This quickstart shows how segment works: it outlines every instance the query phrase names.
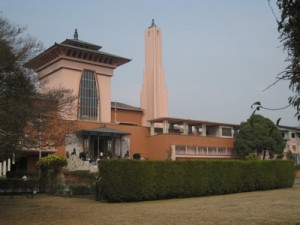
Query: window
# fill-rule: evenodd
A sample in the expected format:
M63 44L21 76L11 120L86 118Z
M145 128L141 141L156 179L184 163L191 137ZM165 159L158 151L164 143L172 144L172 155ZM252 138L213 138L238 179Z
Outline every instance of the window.
M217 152L215 151L218 150L214 147L208 147L208 154L211 155L216 155Z
M95 79L94 72L86 70L84 70L81 79L79 92L78 107L78 118L82 120L89 120L96 121L98 118L98 97L97 84Z
M295 133L291 133L291 138L295 138Z
M218 150L218 155L226 155L226 148L222 147L219 147Z
M222 127L222 136L227 137L232 137L232 128L228 127Z

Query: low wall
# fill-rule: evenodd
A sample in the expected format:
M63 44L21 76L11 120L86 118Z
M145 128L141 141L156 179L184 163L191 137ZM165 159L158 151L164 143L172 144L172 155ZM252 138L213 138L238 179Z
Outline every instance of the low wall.
M299 178L300 180L300 169L298 170L296 170L295 173L295 178Z

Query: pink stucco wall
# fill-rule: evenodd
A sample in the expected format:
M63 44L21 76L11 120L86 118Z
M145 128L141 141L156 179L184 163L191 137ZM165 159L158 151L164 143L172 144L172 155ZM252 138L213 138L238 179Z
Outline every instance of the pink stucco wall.
M56 88L63 87L69 89L73 91L73 95L78 96L79 92L80 81L83 70L91 70L96 74L98 87L99 106L100 110L99 109L100 122L111 122L111 78L113 74L113 69L114 68L84 63L79 61L73 61L65 59L62 59L39 71L38 73L41 83L43 83L46 88ZM74 120L78 118L76 113L72 117L67 119ZM77 99L74 105L74 111L77 112Z

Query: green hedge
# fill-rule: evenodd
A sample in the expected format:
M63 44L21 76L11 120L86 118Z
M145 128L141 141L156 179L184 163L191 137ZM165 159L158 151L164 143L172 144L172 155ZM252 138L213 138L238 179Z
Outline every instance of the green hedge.
M99 162L99 169L100 179L97 184L97 189L96 198L99 200L105 200L113 202L137 201L163 199L172 198L202 196L233 193L251 191L292 187L294 180L294 167L292 161L282 160L254 161L241 161L235 160L213 161L152 161L130 160L108 160Z
M95 193L95 185L74 185L69 187L70 191L71 194L74 195L94 195Z
M32 179L25 181L22 179L13 178L11 179L0 179L0 193L3 194L25 193L31 192L34 190L38 190L39 184L38 179Z

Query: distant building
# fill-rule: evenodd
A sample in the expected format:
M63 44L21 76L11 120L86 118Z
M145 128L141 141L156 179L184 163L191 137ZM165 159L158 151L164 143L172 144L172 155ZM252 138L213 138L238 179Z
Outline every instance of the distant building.
M284 150L284 158L292 157L297 165L300 165L300 127L280 126L278 126L278 128L281 133L283 138L286 142L286 146Z
M111 102L111 78L116 68L131 61L129 59L102 51L101 46L89 43L78 39L78 33L76 29L73 39L67 39L59 44L55 44L27 63L27 66L35 70L40 81L49 87L62 87L73 90L78 99L73 109L75 114L67 119L76 122L78 128L74 132L67 135L65 145L59 146L47 153L53 153L69 156L69 170L80 170L85 169L96 170L96 161L116 157L131 157L135 154L140 155L142 159L161 160L170 159L174 160L191 159L233 159L237 157L233 148L235 135L240 125L215 122L168 117L168 99L166 86L164 82L161 52L161 30L153 23L145 32L146 58L144 76L144 82L141 94L141 107L137 107L118 102ZM25 152L17 164L23 162L14 168L33 170L38 159L39 151L29 153ZM8 162L4 162L6 172ZM1 169L0 176L5 173ZM4 167L0 162L0 169Z

